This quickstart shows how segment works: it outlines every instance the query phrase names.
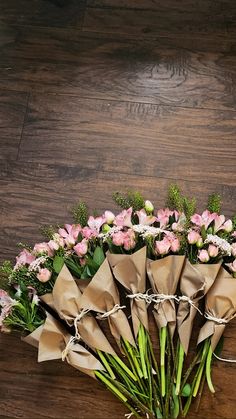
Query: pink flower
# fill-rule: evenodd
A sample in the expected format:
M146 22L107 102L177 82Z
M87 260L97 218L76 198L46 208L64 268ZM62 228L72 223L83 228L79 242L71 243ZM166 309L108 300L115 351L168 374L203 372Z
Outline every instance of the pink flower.
M166 209L159 209L157 212L157 220L160 224L160 228L165 228L169 223L169 217L173 215L173 211L172 211L168 208L164 208Z
M208 252L209 256L214 258L215 257L218 255L219 251L218 247L212 244L210 244L208 248Z
M147 215L146 211L143 209L139 210L141 211L136 211L136 215L137 215L139 220L139 224L144 225L149 225L153 224L156 220L156 217L151 215Z
M41 269L40 269L37 275L38 280L43 283L44 283L50 280L52 274L47 268L43 268Z
M33 252L36 254L46 253L49 257L53 256L53 252L51 248L49 247L48 243L44 242L40 243L36 243L33 249Z
M15 268L20 266L28 264L29 265L35 260L35 256L28 251L29 250L23 249L20 253L16 258L16 263Z
M216 218L217 214L218 213L211 213L207 210L206 210L201 214L203 215L195 214L191 217L191 219L192 223L199 227L205 226L206 230L208 228L212 221Z
M201 262L206 263L208 262L210 258L209 259L209 255L207 251L208 250L200 250L198 254L198 258Z
M73 249L74 249L75 253L80 257L82 257L87 253L88 249L88 241L85 239L83 239L83 240L75 245Z
M133 230L129 229L124 235L124 241L123 246L124 244L124 249L128 251L134 248L136 244L135 239L135 234Z
M65 242L68 247L72 247L75 243L78 238L78 236L81 231L81 226L78 224L71 225L69 224L65 224L64 228L60 228L58 231L61 237L64 238Z
M88 220L88 225L90 229L96 231L98 234L100 231L101 227L105 222L106 224L106 218L103 216L96 217L90 216Z
M48 245L52 252L53 252L59 249L59 243L55 242L54 240L50 240L48 243Z
M233 274L234 277L236 277L236 258L233 262L227 265Z
M235 231L230 235L235 238L236 238L236 231Z
M125 227L132 227L131 216L132 218L132 207L128 208L130 209L124 210L119 214L115 217L114 224L118 226Z
M93 237L97 237L98 235L97 231L96 230L92 230L92 229L86 226L86 228L85 226L82 230L82 235L85 239L89 239Z
M171 243L171 251L175 253L179 251L180 249L180 242L178 238L175 238Z
M0 305L1 309L0 320L0 326L2 331L4 330L4 326L3 323L7 316L11 313L12 309L12 307L18 304L18 302L10 297L7 292L1 289L0 290Z
M236 257L236 243L233 243L231 247L231 251L233 256Z
M170 241L165 237L164 239L159 241L155 241L155 250L157 254L163 255L168 253L170 249L171 245Z
M114 219L115 219L115 215L111 211L107 210L107 212L106 210L103 217L105 218L105 221L108 225L113 223Z
M115 246L123 246L124 242L125 234L121 231L117 232L112 235L112 241Z
M187 237L189 244L196 244L201 237L199 233L193 230L189 232Z
M226 221L223 226L225 231L228 233L230 233L232 231L233 227L232 219L231 221L230 219Z

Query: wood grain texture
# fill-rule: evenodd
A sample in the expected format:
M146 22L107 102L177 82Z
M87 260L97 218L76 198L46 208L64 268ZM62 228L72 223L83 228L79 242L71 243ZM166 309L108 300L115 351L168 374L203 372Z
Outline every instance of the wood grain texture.
M235 140L236 122L236 112L178 108L136 103L85 99L70 96L70 101L66 104L64 97L55 95L35 95L30 98L28 112L24 128L24 133L19 152L20 161L52 162L52 155L54 163L66 163L70 166L80 164L81 167L119 173L158 177L172 177L176 179L204 181L207 177L211 183L217 184L221 175L221 182L229 185L236 186L235 162L236 146ZM143 160L142 155L147 155L147 159ZM196 153L196 142L199 148ZM227 167L223 164L227 159Z
M32 244L43 239L38 231L41 224L71 221L69 210L78 199L87 201L92 211L95 206L99 213L108 207L117 210L111 199L112 192L126 188L139 190L159 206L164 205L167 188L170 182L177 181L185 194L198 198L200 212L205 206L208 194L215 191L222 194L224 213L228 216L235 214L236 200L235 150L236 116L236 40L235 23L236 9L234 0L164 0L87 0L87 8L84 0L69 0L64 8L56 7L51 0L0 0L0 195L0 260L13 259L18 251L16 243L22 241ZM19 341L18 335L0 335L0 419L122 419L127 410L99 384L61 362L36 363L36 350ZM211 397L207 389L204 393L199 411L195 413L196 403L192 408L188 419L235 419L235 402L236 396L235 365L215 362L213 375L217 396ZM235 358L236 336L236 320L226 329L224 357ZM151 322L152 337L156 346L157 331Z
M0 156L0 160L8 158L8 159L12 160L16 159L19 147L22 132L23 128L23 124L27 106L28 96L26 93L21 92L21 93L9 91L0 91Z
M235 94L236 65L235 60L236 43L223 41L219 42L205 39L203 44L198 38L189 37L185 39L173 38L162 38L154 41L141 39L120 38L113 35L104 35L89 33L80 34L76 31L25 27L8 27L0 25L0 46L2 38L0 74L0 88L15 90L46 92L77 95L85 97L110 99L179 106L224 109L236 109Z
M0 5L0 18L2 22L11 23L17 23L21 25L29 25L47 27L69 27L73 26L79 29L83 22L85 4L85 0L67 0L63 9L57 6L53 1L43 0L18 0L20 1L12 0L1 0Z

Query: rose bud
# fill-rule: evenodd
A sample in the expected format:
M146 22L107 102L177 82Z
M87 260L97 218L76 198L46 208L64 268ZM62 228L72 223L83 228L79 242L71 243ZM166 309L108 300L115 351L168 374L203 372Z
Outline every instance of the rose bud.
M49 281L51 277L52 273L46 268L42 268L37 275L37 277L39 281L44 283L45 282Z
M199 233L193 230L189 232L187 237L189 244L196 244L199 240L201 237Z
M196 244L196 245L198 248L202 248L204 244L203 245L203 241L201 237L200 237Z
M151 201L147 200L145 201L145 205L144 207L147 213L152 213L154 209L154 207Z
M213 258L217 256L219 251L218 247L212 244L210 244L208 248L208 253L210 257L214 257Z
M208 250L200 250L198 254L198 257L201 262L206 263L208 262L210 258L209 259L209 255L207 251Z
M115 218L115 216L111 211L107 210L106 212L105 210L104 216L107 224L112 224Z

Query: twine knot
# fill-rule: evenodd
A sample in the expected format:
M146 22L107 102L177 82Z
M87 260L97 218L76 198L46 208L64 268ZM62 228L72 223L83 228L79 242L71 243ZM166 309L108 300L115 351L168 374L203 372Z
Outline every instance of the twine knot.
M98 313L96 317L100 320L104 320L110 316L114 314L118 311L122 309L126 308L126 306L120 306L119 304L115 304L115 306L110 310L102 314Z

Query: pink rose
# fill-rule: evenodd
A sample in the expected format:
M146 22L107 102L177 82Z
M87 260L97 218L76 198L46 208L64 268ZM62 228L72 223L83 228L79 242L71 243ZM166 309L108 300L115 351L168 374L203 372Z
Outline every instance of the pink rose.
M53 252L51 248L49 247L48 243L44 242L40 243L36 243L33 249L34 253L38 254L42 253L46 253L49 256L53 256Z
M24 248L16 258L16 263L15 267L28 264L29 265L35 260L35 256L31 254L28 250L25 249Z
M210 258L209 259L209 255L207 251L208 250L200 250L198 254L198 258L201 262L206 263L208 262Z
M120 231L115 233L112 236L112 241L115 246L122 246L124 243L124 233Z
M196 244L201 237L199 233L193 230L189 232L187 237L189 244Z
M165 237L163 240L157 241L155 243L155 249L157 254L163 255L168 253L170 249L171 245L170 241Z
M228 265L230 269L233 273L236 273L236 258L232 263Z
M38 272L37 277L40 282L44 283L50 280L52 274L47 268L43 268Z
M87 253L88 249L88 241L85 239L82 240L82 241L76 244L77 245L73 247L73 248L76 254L80 257L82 257Z
M175 253L179 251L180 249L180 242L178 238L174 239L171 243L171 251Z
M108 225L113 223L114 219L115 219L115 215L111 211L107 210L108 211L105 211L104 215L105 221Z
M131 216L132 218L132 207L128 208L130 209L124 210L119 214L115 217L114 224L121 227L132 227Z
M215 257L217 256L219 251L218 247L212 244L210 244L208 248L208 253L210 257Z
M136 244L135 239L135 233L130 228L124 235L124 249L128 251L134 248Z
M59 243L55 242L54 240L50 240L48 243L48 245L52 252L53 250L53 252L59 249Z
M236 243L233 243L231 247L231 251L233 256L236 257Z

